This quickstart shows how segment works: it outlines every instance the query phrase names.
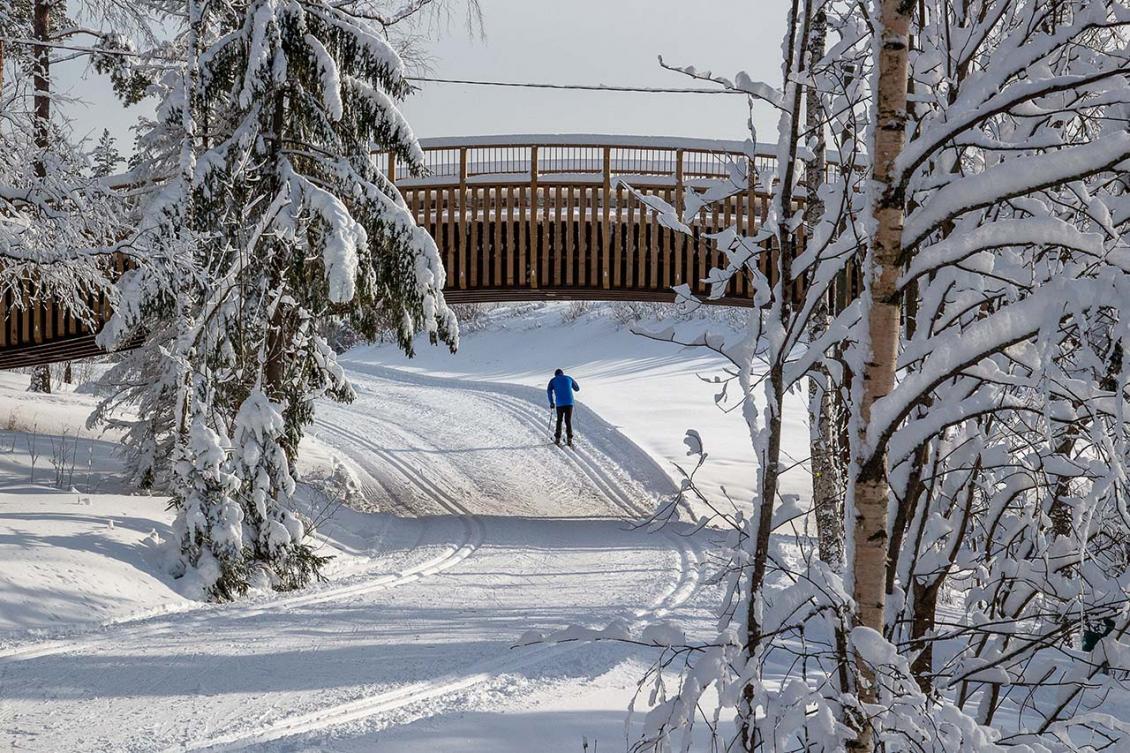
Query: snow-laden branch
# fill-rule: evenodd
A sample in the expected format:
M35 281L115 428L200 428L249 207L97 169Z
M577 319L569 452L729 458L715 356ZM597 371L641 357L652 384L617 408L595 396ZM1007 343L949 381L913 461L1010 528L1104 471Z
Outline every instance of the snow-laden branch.
M1015 303L1009 304L967 326L925 339L920 349L905 349L902 358L903 362L922 359L920 367L903 378L893 390L873 405L863 447L865 458L874 455L916 404L939 384L989 355L1032 336L1050 325L1057 326L1069 309L1083 311L1124 299L1130 292L1125 286L1109 280L1066 280L1058 279L1037 288L1027 297Z
M1090 73L1059 76L1036 80L1026 80L1011 84L976 106L946 110L945 118L929 119L925 130L907 144L896 165L896 169L901 176L900 182L904 182L927 160L934 156L939 149L962 136L965 132L980 125L996 116L1009 112L1037 99L1058 93L1084 90L1097 84L1103 84L1102 90L1126 90L1126 71L1101 68ZM963 91L974 89L981 91L979 87L966 87Z
M1030 194L1073 180L1084 178L1117 167L1130 157L1130 131L1111 129L1090 143L1057 151L1006 160L979 173L968 175L952 181L926 198L922 205L908 216L903 229L902 244L905 249L915 248L934 231L965 213L1013 198Z
M943 239L919 250L900 279L899 286L903 288L920 277L961 261L980 252L1009 247L1034 246L1058 246L1095 257L1103 255L1103 234L1082 231L1064 221L1054 218L1026 218L989 221L976 227L968 227L968 222Z
M308 33L303 38L316 58L322 84L322 101L332 121L340 120L343 114L342 91L342 82L336 62L319 39L312 34Z

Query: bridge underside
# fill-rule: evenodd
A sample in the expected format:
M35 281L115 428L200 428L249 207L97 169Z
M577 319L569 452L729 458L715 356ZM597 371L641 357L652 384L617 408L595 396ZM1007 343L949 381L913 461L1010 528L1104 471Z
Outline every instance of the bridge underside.
M471 290L445 290L445 298L449 304L497 303L514 302L561 301L577 300L582 301L605 302L623 301L627 302L672 303L676 300L675 294L669 290L620 292L611 290L568 288L510 289L503 288L483 288ZM744 307L752 307L750 299L731 296L726 296L719 299L703 302L713 305Z
M95 344L95 335L85 334L72 336L56 341L18 347L0 349L0 370L12 369L68 361L73 361L107 354Z
M640 291L629 292L597 289L561 288L517 289L509 288L480 288L445 291L448 304L460 304L526 302L565 300L648 302L673 303L676 297L670 290ZM0 370L4 370L90 358L107 354L96 345L95 334L84 333L64 335L44 342L4 347L0 347ZM751 307L749 299L728 296L708 303L719 305ZM127 345L124 350L140 345L140 340Z

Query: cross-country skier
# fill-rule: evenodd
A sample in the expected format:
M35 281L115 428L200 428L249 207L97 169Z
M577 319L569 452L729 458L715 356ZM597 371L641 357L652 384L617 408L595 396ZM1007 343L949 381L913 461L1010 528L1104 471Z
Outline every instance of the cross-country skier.
M567 444L571 447L573 438L572 413L574 402L573 392L581 390L578 383L559 368L555 370L555 375L547 385L547 394L550 410L556 409L556 420L555 443L560 446L562 424L564 418L567 435Z

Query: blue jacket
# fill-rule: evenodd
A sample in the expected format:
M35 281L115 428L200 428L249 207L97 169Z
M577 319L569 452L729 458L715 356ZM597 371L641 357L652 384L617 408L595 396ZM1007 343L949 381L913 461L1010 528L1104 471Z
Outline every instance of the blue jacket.
M551 407L555 405L560 406L572 406L574 403L573 392L581 390L578 384L571 376L563 375L552 377L547 387L547 396Z

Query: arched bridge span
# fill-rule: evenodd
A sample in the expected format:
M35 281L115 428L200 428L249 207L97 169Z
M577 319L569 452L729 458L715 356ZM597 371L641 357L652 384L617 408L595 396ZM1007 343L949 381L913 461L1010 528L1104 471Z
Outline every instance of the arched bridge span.
M706 236L732 226L750 236L768 214L769 196L755 190L752 177L775 160L772 146L758 147L751 171L740 141L589 135L448 137L422 140L427 177L408 177L391 155L376 155L382 167L400 190L416 219L435 239L449 275L444 293L450 303L561 299L673 301L672 286L686 284L698 295L708 294L707 271L725 261ZM16 302L10 293L1 300L0 369L99 355L93 336L110 312L106 300L90 301L98 316L91 329L48 302ZM647 196L681 207L685 193L722 179L743 181L728 200L701 209L690 225L692 236L664 227L646 207ZM751 306L752 290L748 280L735 277L719 304ZM760 256L761 271L772 280L776 262L769 253Z
M734 175L750 175L740 141L585 135L537 135L423 140L428 178L399 178L395 163L385 163L419 224L430 231L443 255L448 278L445 294L450 302L591 298L635 300L672 300L671 286L688 284L695 293L706 295L709 286L701 280L722 258L705 236L733 225L749 235L768 213L768 196L755 191L751 180L743 178L741 190L727 201L702 209L691 224L693 238L660 225L639 197L625 187L625 181L638 193L680 207L685 192ZM720 303L749 306L752 291L745 280L735 280ZM755 158L755 168L761 169L774 159L767 146ZM767 254L762 272L773 273Z

